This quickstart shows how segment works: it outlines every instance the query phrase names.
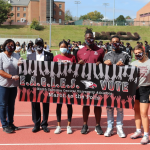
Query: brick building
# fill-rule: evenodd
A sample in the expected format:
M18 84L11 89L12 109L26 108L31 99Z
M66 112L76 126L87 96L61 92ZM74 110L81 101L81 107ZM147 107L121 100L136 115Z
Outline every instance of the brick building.
M38 21L42 24L43 24L50 20L50 0L5 0L12 5L11 9L11 13L14 13L14 16L7 20L8 23L8 20L12 20L13 24L17 23L24 24L31 23L33 19L39 20ZM51 18L53 23L53 21L60 24L61 24L64 22L65 18L65 2L59 1L57 1L51 0Z
M136 17L134 20L134 25L137 26L149 26L150 24L150 2L148 3L142 8L137 12Z

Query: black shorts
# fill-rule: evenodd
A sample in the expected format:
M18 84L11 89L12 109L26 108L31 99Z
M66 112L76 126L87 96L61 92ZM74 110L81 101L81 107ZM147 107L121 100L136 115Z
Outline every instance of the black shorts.
M136 91L136 100L139 100L141 104L142 103L150 103L149 94L150 96L150 86L143 86L139 87Z

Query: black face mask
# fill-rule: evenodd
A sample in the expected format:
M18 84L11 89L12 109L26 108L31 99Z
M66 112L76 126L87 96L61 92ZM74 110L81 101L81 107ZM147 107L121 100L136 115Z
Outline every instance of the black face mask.
M6 45L5 49L9 52L14 52L15 48L14 50L14 46L8 46Z

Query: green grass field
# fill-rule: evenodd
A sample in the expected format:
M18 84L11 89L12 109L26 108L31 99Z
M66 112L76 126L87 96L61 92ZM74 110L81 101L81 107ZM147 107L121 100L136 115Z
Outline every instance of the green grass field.
M52 45L51 49L58 49L59 42L63 40L63 39L68 40L66 39L71 39L71 41L80 41L84 42L84 33L86 28L93 28L93 32L98 32L105 31L103 32L112 31L116 31L114 32L122 31L134 33L135 32L139 33L139 34L141 37L140 42L144 42L145 40L149 42L150 42L150 35L149 37L150 31L150 27L146 26L83 26L65 25L52 25ZM45 41L49 43L49 26L44 26L44 29L41 31L37 31L32 29L31 30L29 26L2 26L4 25L0 26L0 34L11 35L40 35L38 36L44 39L44 41ZM137 41L124 41L126 44L126 42L130 42L132 47L134 47L135 46Z

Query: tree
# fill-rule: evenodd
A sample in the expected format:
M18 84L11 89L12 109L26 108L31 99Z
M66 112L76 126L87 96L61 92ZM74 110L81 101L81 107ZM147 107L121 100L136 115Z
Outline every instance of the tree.
M10 23L8 24L11 25L13 21L10 19L6 22Z
M0 25L5 22L8 18L10 18L15 14L9 12L11 12L11 3L10 5L7 1L1 0L0 1Z
M71 21L72 20L72 16L70 10L66 10L65 15L65 21Z
M117 22L121 22L126 21L126 20L123 15L121 15L117 18L116 19Z
M87 14L82 16L81 15L79 19L81 20L82 18L84 20L89 19L93 21L99 21L105 17L99 12L97 11L93 11L95 12L90 12Z
M124 19L133 19L129 16L128 16Z

